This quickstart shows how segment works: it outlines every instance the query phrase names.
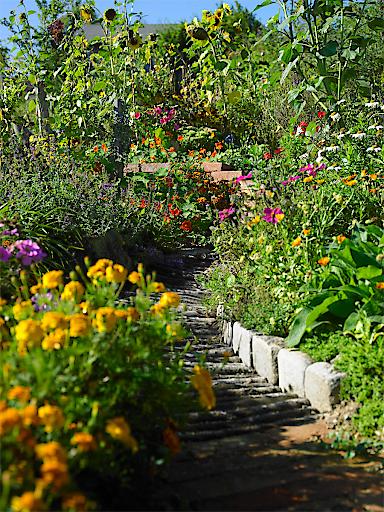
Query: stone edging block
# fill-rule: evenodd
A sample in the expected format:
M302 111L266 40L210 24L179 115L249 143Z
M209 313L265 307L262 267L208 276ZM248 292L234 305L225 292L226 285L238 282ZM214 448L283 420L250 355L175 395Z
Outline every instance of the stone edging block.
M223 342L227 345L232 346L234 353L238 354L243 363L254 368L259 375L267 379L270 384L278 384L283 391L292 392L303 398L307 398L312 406L320 412L329 412L339 401L340 386L345 374L335 370L331 363L321 362L314 363L310 357L305 353L287 348L283 338L262 335L246 329L238 322L234 323L221 319ZM218 316L223 315L222 307Z
M335 370L332 364L325 362L318 362L307 367L305 374L305 394L312 406L321 412L328 412L332 410L335 404L339 403L339 397L341 381L347 374Z

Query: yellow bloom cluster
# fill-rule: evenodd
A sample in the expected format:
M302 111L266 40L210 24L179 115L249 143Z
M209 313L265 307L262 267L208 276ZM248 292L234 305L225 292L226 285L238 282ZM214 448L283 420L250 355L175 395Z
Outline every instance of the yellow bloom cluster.
M88 269L87 276L93 280L93 282L100 280L104 280L111 283L122 283L126 281L128 273L127 269L123 266L119 264L114 264L112 260L107 259L99 259L95 264Z
M130 426L123 417L117 417L112 419L107 422L106 431L110 436L117 440L121 442L131 449L134 454L138 451L138 444L136 440L132 435Z
M64 425L64 416L62 411L58 406L52 405L46 404L48 405L41 406L38 410L38 415L41 422L45 427L46 432L50 433L54 430L60 428Z
M214 392L212 388L212 380L210 375L208 371L204 368L199 365L196 365L193 370L194 374L191 378L192 384L195 388L198 391L201 405L207 409L210 410L215 407L216 403L216 398Z

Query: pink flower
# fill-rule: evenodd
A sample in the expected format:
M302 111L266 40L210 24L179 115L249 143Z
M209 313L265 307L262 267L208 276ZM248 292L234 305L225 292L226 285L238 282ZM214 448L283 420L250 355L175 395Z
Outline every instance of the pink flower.
M281 154L284 150L285 149L280 147L274 150L274 154L277 155Z
M166 124L168 121L166 117L164 117L160 119L160 124Z
M154 108L154 113L157 115L161 115L162 113L162 108L158 106Z
M247 175L243 175L238 177L235 179L235 183L239 183L244 180L251 179L252 177L252 171L250 171Z
M289 185L288 184L296 181L301 179L301 176L292 176L288 178L288 179L281 182L283 186Z
M264 209L264 213L263 220L264 220L269 223L276 224L281 221L284 217L284 214L280 208L266 208Z
M139 112L135 112L134 114L134 118L138 120L139 118L140 120L141 114L140 112Z
M218 212L220 222L222 222L229 217L235 213L235 208L233 207L228 208L230 209L225 209Z

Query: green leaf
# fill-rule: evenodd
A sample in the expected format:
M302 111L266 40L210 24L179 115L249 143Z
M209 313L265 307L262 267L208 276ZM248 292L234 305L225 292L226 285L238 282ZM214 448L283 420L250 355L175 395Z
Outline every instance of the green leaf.
M338 50L338 45L337 41L329 41L328 43L319 50L319 54L325 57L335 56Z
M35 112L36 110L36 102L34 100L30 100L32 101L29 101L28 106L28 112L31 113Z
M380 276L382 273L382 269L372 265L369 265L365 267L361 267L357 269L356 275L358 279L372 279L372 278Z
M230 274L227 278L226 282L226 286L229 287L233 287L235 285L236 281L236 277L232 274Z
M379 31L380 31L384 30L384 19L382 18L375 18L368 22L369 29L370 28L374 30Z
M281 84L284 84L283 83L292 69L294 68L298 60L298 57L297 57L287 65L282 74L280 81Z
M359 320L359 314L356 312L352 312L345 321L344 323L343 330L347 332L351 332L353 333Z
M105 89L106 85L106 82L104 81L99 81L97 82L96 82L93 88L94 91L97 92L101 91L101 90Z
M262 8L272 4L275 1L271 0L264 0L261 4L257 5L253 10L252 13L257 11Z
M312 309L307 308L303 308L300 312L295 318L292 325L288 336L286 340L288 346L291 347L297 346L300 342L306 330L306 324L307 318Z

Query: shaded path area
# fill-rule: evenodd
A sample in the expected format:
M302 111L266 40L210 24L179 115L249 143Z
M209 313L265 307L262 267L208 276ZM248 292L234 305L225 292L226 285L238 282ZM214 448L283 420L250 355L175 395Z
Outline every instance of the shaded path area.
M186 306L185 317L194 341L187 365L192 369L198 358L206 354L207 365L212 375L218 406L211 412L198 411L191 413L188 427L183 433L183 450L173 461L161 481L154 501L158 510L220 510L249 511L256 510L351 511L370 510L375 512L384 511L383 475L374 471L375 462L366 460L346 460L339 454L326 448L315 439L326 434L326 425L304 399L282 392L242 364L221 342L215 318L208 318L202 305L204 293L195 278L210 265L210 256L200 250L186 251L183 255L163 257L157 265L152 265L161 280L171 289L178 292Z

